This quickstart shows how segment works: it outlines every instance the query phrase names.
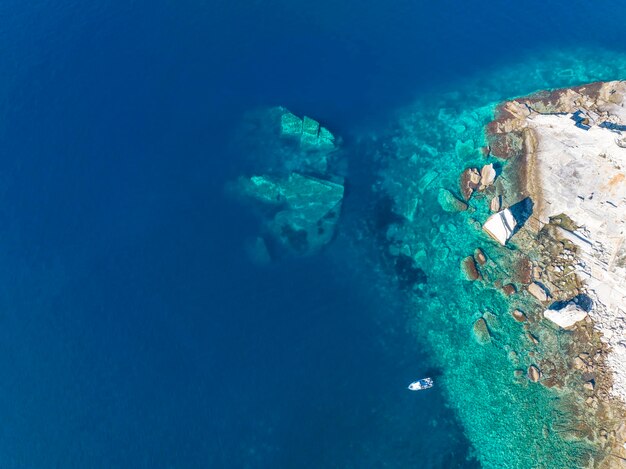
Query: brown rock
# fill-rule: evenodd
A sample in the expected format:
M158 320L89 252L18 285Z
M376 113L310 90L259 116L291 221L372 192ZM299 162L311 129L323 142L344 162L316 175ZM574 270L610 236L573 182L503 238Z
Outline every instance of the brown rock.
M486 264L487 260L486 256L483 251L479 248L477 248L474 253L474 257L476 262L480 265L482 266Z
M473 256L469 256L464 258L461 264L462 271L463 271L467 280L474 281L479 279L480 275L477 269L477 267Z
M521 311L516 309L517 310L513 310L511 313L514 319L518 322L523 322L527 321L527 318L525 314Z
M534 365L530 365L527 371L527 375L528 379L532 382L538 382L541 377L541 373L538 367Z
M480 182L481 178L480 174L476 168L468 168L461 174L461 180L460 184L461 188L461 193L465 200L469 200L473 192L480 186Z
M550 298L545 288L539 284L533 281L527 288L529 293L541 302L545 302Z
M517 292L516 286L510 283L505 285L504 285L501 290L507 296L509 296Z
M515 378L521 378L523 376L524 372L523 370L517 369L513 371Z

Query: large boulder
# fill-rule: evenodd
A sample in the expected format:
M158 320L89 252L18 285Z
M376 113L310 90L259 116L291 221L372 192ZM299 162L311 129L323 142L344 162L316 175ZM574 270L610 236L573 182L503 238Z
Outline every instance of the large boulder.
M512 236L517 225L517 222L512 213L509 209L505 209L490 216L484 224L483 229L487 234L502 245L505 245L510 238Z
M550 309L544 311L544 317L564 329L570 328L587 317L588 313L574 302L570 302L563 308L558 310Z

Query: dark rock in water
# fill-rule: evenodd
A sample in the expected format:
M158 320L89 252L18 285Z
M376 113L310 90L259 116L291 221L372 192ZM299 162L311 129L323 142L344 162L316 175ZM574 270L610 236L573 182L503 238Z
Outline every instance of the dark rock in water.
M474 257L477 263L482 266L486 264L487 260L486 256L483 251L479 248L477 248L474 253Z
M487 324L484 318L481 317L474 322L473 329L473 333L474 337L479 344L485 344L491 342L491 335L488 328Z
M467 168L462 174L460 184L461 192L465 200L469 200L474 191L480 187L481 176L477 168Z
M541 377L541 373L538 367L534 365L530 365L528 368L527 372L527 376L529 380L533 382L537 382L539 381Z
M410 289L422 284L426 283L427 279L425 272L420 268L418 267L413 258L403 254L399 254L395 261L395 269L399 284L401 288Z
M501 290L507 296L509 296L517 292L515 285L509 283L509 284L504 285Z
M268 224L270 232L286 247L298 254L307 254L315 251L332 240L341 209L344 192L343 184L296 173L291 173L288 177L258 176L240 179L240 186L242 193L266 205L273 206L278 210Z
M438 194L438 201L443 210L447 212L459 212L467 210L468 206L466 203L460 200L453 194L447 189L441 188Z
M461 264L461 268L467 280L474 281L479 279L480 275L477 269L477 267L473 256L469 256L464 258Z

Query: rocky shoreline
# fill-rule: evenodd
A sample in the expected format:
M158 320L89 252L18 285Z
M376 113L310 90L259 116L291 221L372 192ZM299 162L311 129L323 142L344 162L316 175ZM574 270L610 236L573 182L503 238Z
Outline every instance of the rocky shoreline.
M496 117L487 127L487 136L492 156L505 160L494 197L500 198L502 207L512 207L524 200L531 201L532 212L513 233L506 234L503 245L512 236L511 243L518 248L513 255L517 258L525 296L533 299L536 311L517 317L537 328L553 327L573 335L563 362L556 350L544 349L528 373L528 379L550 387L555 386L579 396L571 410L581 416L580 437L587 439L600 449L599 456L590 461L592 467L626 467L626 291L626 268L624 246L626 212L623 208L626 201L626 150L623 139L626 134L626 81L595 83L578 87L539 93L505 102L497 108Z

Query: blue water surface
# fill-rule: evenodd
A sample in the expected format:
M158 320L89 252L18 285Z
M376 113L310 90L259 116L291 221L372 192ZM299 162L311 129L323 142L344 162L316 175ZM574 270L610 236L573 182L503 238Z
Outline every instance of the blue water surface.
M619 49L626 43L626 6L615 2L553 1L504 2L346 1L146 1L4 0L0 6L0 327L0 467L473 467L471 447L440 392L414 395L405 391L407 382L429 370L428 351L406 331L402 305L376 292L366 268L349 255L350 226L326 252L307 259L289 259L264 267L251 264L243 245L259 228L254 214L224 192L225 183L245 171L252 156L239 154L232 140L243 112L260 106L285 105L296 113L315 116L349 144L359 131L385 124L394 111L424 93L432 93L545 49L590 44ZM354 174L363 156L348 150L349 165Z

